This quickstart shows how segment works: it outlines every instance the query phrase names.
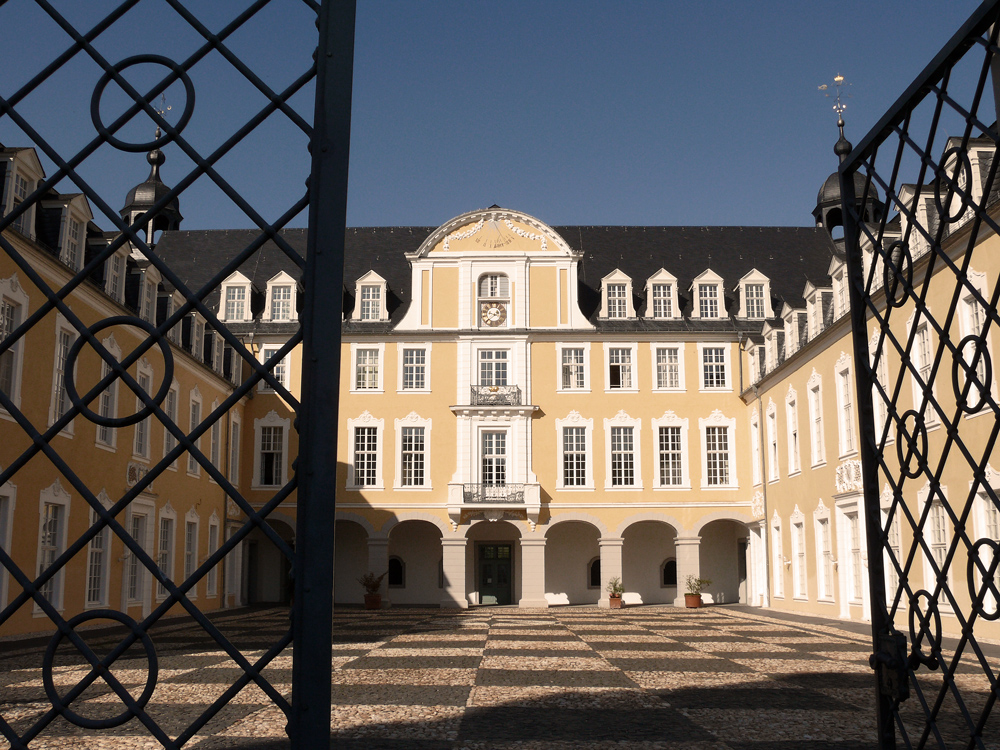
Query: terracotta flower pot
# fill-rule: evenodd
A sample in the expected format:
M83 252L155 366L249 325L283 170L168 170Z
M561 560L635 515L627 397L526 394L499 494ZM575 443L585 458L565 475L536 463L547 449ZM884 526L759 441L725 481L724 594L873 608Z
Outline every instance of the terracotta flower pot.
M365 594L364 597L366 610L376 610L381 609L381 595L377 593L375 594Z
M702 598L701 594L691 594L687 593L684 595L685 599L685 606L688 608L700 608L702 605Z
M618 597L609 595L609 607L613 609L622 608L622 597L618 596Z

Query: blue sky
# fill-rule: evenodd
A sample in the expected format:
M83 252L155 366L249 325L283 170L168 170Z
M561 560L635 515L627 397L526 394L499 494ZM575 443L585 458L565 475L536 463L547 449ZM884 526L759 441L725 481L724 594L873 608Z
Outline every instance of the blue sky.
M848 80L847 136L856 144L979 4L973 0L870 3L852 0L800 2L517 2L359 0L348 216L350 225L439 225L459 213L495 204L522 210L550 224L723 225L809 225L817 189L835 168L836 115L817 87L839 72ZM277 114L219 162L218 170L266 221L275 220L301 195L308 167L305 135ZM229 41L271 87L284 87L305 69L314 44L312 21L301 0L275 0ZM18 105L18 112L63 154L73 153L96 135L89 113L91 95L101 70L81 54ZM185 135L200 152L213 149L266 102L214 52L191 71L197 99ZM70 43L67 36L29 0L10 0L0 7L0 27L25 29L0 48L0 94L7 98ZM142 0L95 43L111 63L133 54L154 53L182 60L202 42L162 0ZM127 191L149 171L142 154L123 153L104 145L84 162L80 175L117 211ZM250 218L204 176L180 198L185 229L251 226ZM104 0L59 0L54 6L84 28L117 4ZM244 4L219 0L188 5L213 32ZM169 144L163 178L175 185L192 166L177 144ZM0 117L0 141L9 146L32 144L8 117ZM109 89L101 108L110 120L123 109L124 96ZM125 136L148 140L152 125L141 116L123 130ZM149 86L157 68L132 67L129 80ZM168 91L173 122L185 105L178 83ZM312 88L304 88L291 102L309 119ZM66 180L60 190L79 190Z

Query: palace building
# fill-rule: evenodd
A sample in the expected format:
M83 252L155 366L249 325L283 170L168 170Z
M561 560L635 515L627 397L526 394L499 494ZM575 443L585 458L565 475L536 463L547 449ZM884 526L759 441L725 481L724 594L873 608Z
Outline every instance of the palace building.
M858 424L843 252L833 234L842 221L836 172L820 189L812 227L551 226L521 211L497 206L470 211L437 227L357 227L347 230L345 280L342 334L338 480L327 492L336 506L335 603L354 606L363 600L358 576L383 573L383 606L565 605L606 605L609 580L622 579L625 604L682 604L687 577L707 579L707 603L737 602L858 620L867 618L867 559L861 491ZM19 567L38 576L87 533L95 511L59 466L63 460L108 509L127 498L116 517L152 563L177 582L196 571L246 519L219 484L224 477L257 509L263 509L292 477L298 447L294 419L302 367L298 320L300 271L287 252L306 253L306 229L287 229L218 278L259 235L251 230L183 230L176 200L147 223L156 253L191 290L211 288L203 302L218 324L196 310L179 315L185 301L134 246L95 227L86 199L54 194L33 205L2 233L19 257L0 253L3 336L38 314L32 329L0 350L0 388L18 413L0 412L10 436L0 447L0 469L18 468L0 491L0 545ZM103 606L148 614L169 592L115 534L95 534L43 587L54 607L67 615ZM246 540L187 593L203 609L289 600L287 549L294 545L296 504L293 490ZM110 371L92 346L68 359L79 332L43 287L59 290L84 267L90 270L64 302L116 358L126 358L148 333L136 325L100 323L127 314L170 331L129 370L141 388L157 390L173 364L162 411L199 442L201 457L186 452L150 410L125 384L108 384L89 408L118 421L113 427L94 423L65 396L70 373L81 395ZM0 150L1 208L10 214L44 175L32 148ZM132 223L166 193L156 150L149 179L130 192L121 215ZM0 626L5 634L47 629L42 609L27 600ZM270 373L225 411L220 406L248 374L242 356L273 365ZM998 275L995 252L983 252L971 272L986 299ZM997 538L999 512L984 494L974 531ZM0 573L0 608L24 596L21 582ZM982 324L974 298L955 320L965 331ZM91 268L87 261L115 241L121 246L110 259ZM968 415L987 440L991 409ZM886 209L876 194L864 209L877 222ZM27 426L49 436L46 449L33 449ZM242 354L218 333L222 324L244 345ZM957 475L942 482L960 493L970 478ZM987 154L973 157L975 184ZM908 503L935 502L916 490Z

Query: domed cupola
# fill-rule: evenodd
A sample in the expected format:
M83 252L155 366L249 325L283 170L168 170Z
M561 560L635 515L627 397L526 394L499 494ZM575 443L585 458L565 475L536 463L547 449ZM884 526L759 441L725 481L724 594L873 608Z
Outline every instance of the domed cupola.
M825 181L819 191L816 206L812 212L818 227L824 227L832 237L836 228L844 227L839 172L835 171ZM853 176L856 205L864 222L877 222L881 220L885 207L874 184L869 187L868 199L862 210L862 198L864 194L866 179L865 175L856 171ZM838 121L840 136L834 148L834 152L838 156L840 163L844 162L854 146L844 136L844 122L841 117Z
M142 214L146 213L160 200L169 193L170 188L162 182L159 171L165 160L164 153L157 148L148 153L147 160L151 167L149 175L145 181L131 189L127 195L125 204L119 213L128 224L134 223ZM156 232L178 229L183 218L179 209L179 200L175 197L156 212L146 224L143 230L147 243L152 243Z

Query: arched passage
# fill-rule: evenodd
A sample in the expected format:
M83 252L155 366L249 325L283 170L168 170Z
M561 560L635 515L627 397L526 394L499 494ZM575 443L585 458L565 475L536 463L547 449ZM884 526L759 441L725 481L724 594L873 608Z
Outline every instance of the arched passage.
M519 542L522 532L513 524L506 521L489 522L489 521L473 523L465 534L469 541L466 550L466 589L472 604L513 604L518 602L522 595L522 557Z
M733 520L723 519L709 522L700 529L701 542L699 551L700 563L700 577L712 581L703 594L705 602L720 603L748 602L748 586L747 542L749 531L745 523Z
M595 586L591 585L591 565L595 560L599 563L599 528L585 521L569 520L553 524L546 532L545 559L545 597L550 605L581 604L597 604L601 597L600 574L598 569Z
M624 603L632 604L672 603L677 595L677 583L670 575L670 562L676 560L675 542L677 529L664 521L644 520L630 524L623 532L622 563L622 581L625 588Z
M388 592L393 604L424 605L437 606L442 596L440 569L442 554L440 529L431 522L422 520L405 520L393 525L389 533L389 571Z
M248 604L265 603L289 603L291 595L291 583L289 577L291 562L261 529L255 529L246 538L247 598ZM273 517L268 519L267 523L278 535L294 549L294 528L282 519Z
M357 579L367 571L369 555L367 546L368 532L357 522L338 519L335 523L334 604L360 605L363 601L364 591Z

